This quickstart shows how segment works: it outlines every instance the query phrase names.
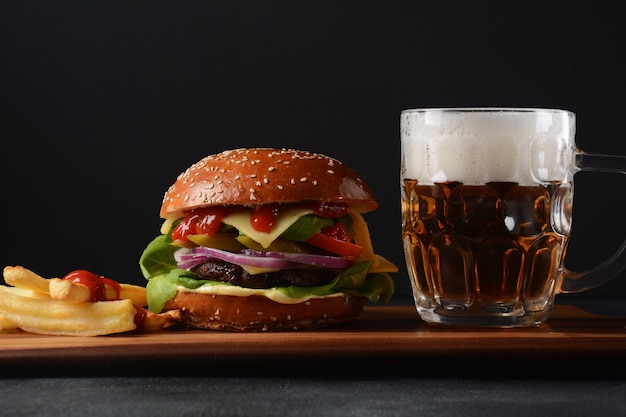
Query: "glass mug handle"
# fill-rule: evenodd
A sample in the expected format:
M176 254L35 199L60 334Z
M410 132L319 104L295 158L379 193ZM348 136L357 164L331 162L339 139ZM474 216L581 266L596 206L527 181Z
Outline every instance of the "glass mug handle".
M563 267L561 284L558 288L557 293L574 293L583 291L600 286L616 276L626 268L626 239L612 256L596 266L585 271L579 272L572 271ZM574 153L574 173L583 171L596 172L626 174L626 157L622 156L586 153L577 148Z

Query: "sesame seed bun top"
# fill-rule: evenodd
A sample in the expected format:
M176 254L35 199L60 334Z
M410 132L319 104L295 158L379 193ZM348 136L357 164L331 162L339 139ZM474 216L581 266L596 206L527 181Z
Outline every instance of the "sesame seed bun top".
M370 189L355 172L336 159L317 153L288 149L260 148L241 148L207 156L194 164L181 174L165 194L160 212L162 218L171 218L181 216L184 211L207 206L228 205L252 206L271 203L291 203L307 201L344 202L350 209L360 212L369 212L379 207Z

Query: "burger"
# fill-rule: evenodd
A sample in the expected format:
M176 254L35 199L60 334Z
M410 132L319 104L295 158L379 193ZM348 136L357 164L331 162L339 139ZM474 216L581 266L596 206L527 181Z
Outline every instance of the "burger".
M146 290L149 310L156 312L179 310L183 326L190 328L243 331L263 331L313 329L359 319L367 302L387 304L393 294L394 284L390 274L398 270L394 264L374 252L367 224L361 214L379 208L371 190L355 172L336 159L318 153L289 149L259 148L241 148L207 156L184 171L164 195L159 215L164 219L160 234L145 249L140 259L140 268L147 281Z

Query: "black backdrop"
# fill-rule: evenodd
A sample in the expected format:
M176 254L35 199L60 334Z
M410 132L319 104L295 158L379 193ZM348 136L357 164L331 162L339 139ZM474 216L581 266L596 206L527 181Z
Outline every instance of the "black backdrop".
M159 210L163 193L181 171L207 154L241 146L270 146L306 149L333 155L358 171L371 185L382 207L367 216L376 250L402 267L396 278L398 295L410 294L402 257L399 204L399 113L404 108L449 106L519 106L564 108L578 113L577 143L588 152L626 154L626 139L620 128L625 116L621 104L625 96L624 23L618 2L608 5L544 2L310 1L34 1L0 2L0 98L2 251L0 265L24 265L50 278L82 267L124 282L144 283L137 262L144 247L160 230ZM583 270L607 258L626 235L623 175L581 173L576 175L575 219L567 266ZM588 295L626 297L626 272Z

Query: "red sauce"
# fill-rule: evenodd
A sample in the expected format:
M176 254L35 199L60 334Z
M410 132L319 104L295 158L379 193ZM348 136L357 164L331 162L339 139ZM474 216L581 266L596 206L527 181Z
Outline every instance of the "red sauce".
M228 208L216 206L193 210L187 213L181 222L176 226L172 232L172 239L175 241L179 240L184 242L188 241L187 235L203 234L214 235L220 231L223 217L228 213Z
M141 329L145 326L144 325L147 315L147 311L143 308L135 305L136 313L134 317L134 322L137 327L137 329Z
M258 232L269 233L272 229L278 216L279 212L279 204L268 204L266 205L258 206L252 213L250 221L251 225L254 230Z
M229 207L213 206L204 208L192 210L186 213L184 217L173 230L171 236L174 241L188 242L187 236L194 234L206 234L211 236L216 234L220 231L223 218L230 213L238 209L234 207ZM283 205L279 204L267 204L258 206L253 210L250 221L252 228L258 232L269 233L274 226L281 210L286 208L301 207L310 209L316 214L323 217L332 218L338 218L347 214L347 207L345 203L318 202L312 202L308 203L299 203Z
M108 278L102 277L100 277L100 278L104 284L108 287L112 288L115 294L113 298L109 297L107 297L107 299L111 300L118 300L122 297L120 296L121 292L121 286L118 282ZM106 293L106 287L105 289L105 295Z
M347 214L347 206L343 203L317 202L312 203L288 205L272 204L268 204L257 207L253 212L250 221L253 228L258 232L270 233L282 208L290 208L299 206L310 209L317 215L328 218L338 218Z
M87 270L78 270L68 273L63 279L69 280L75 283L79 283L88 287L90 291L90 301L94 302L106 300L106 290L105 285L101 277Z

